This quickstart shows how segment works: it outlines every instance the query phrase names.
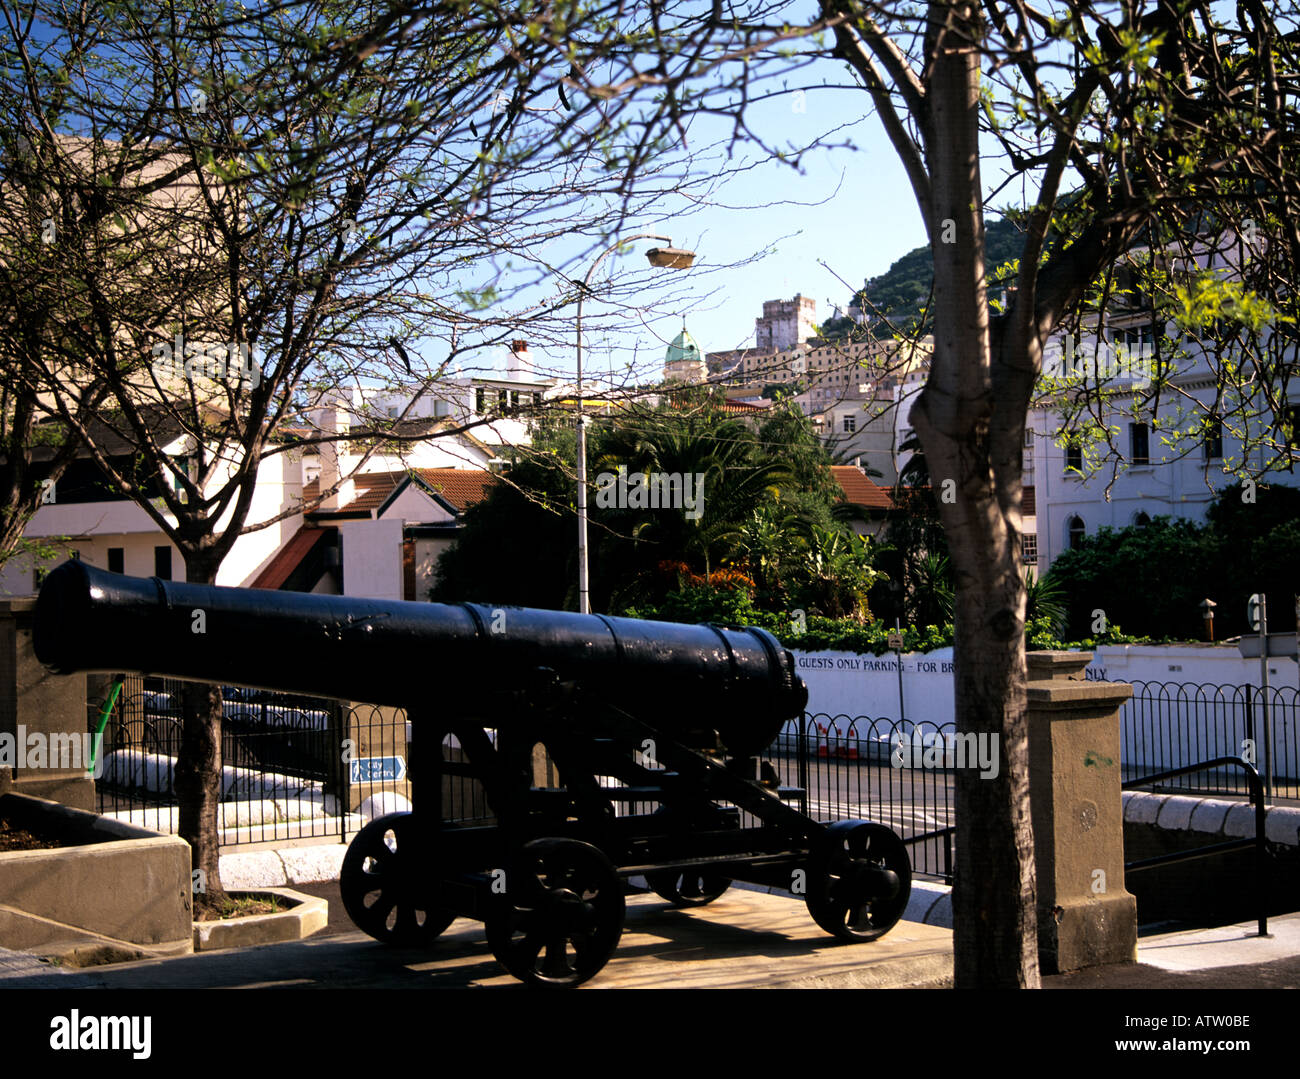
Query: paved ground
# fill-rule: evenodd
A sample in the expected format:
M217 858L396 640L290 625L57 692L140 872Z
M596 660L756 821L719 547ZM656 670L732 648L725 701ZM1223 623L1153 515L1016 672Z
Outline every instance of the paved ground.
M844 948L813 923L801 902L735 888L705 910L676 910L654 895L629 898L626 924L617 951L592 984L605 988L893 988L941 986L951 981L951 931L904 921L877 943ZM501 968L487 947L481 923L458 920L431 949L391 950L352 928L341 915L322 933L300 942L98 967L74 972L14 971L0 984L15 988L56 987L170 989L199 988L454 988L523 986ZM337 885L310 889L337 903Z
M932 986L942 981L942 968L950 969L950 936L940 928L901 923L881 943L841 948L812 924L801 902L736 890L705 911L675 911L651 896L630 899L628 923L618 951L592 987L769 987ZM329 900L330 918L328 926L309 941L72 971L55 970L31 956L0 952L0 986L7 988L175 988L208 987L285 988L511 987L519 984L502 972L489 952L479 923L460 921L439 942L436 953L389 950L355 930L343 910L336 881L294 887ZM1049 989L1239 989L1300 988L1300 914L1271 919L1269 939L1257 939L1254 923L1216 929L1177 929L1143 937L1139 945L1139 962L1046 978Z

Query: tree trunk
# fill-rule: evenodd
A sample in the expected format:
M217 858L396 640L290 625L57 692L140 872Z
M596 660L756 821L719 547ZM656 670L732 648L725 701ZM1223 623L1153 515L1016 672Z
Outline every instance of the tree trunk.
M954 644L956 729L993 742L998 774L982 779L979 767L958 769L955 780L957 844L953 894L955 983L958 988L1031 987L1039 986L1032 831L1029 816L1024 660L1024 597L1020 566L1020 458L1028 395L1018 380L1000 380L993 350L1003 348L1003 334L991 335L986 294L978 136L979 34L977 9L970 2L931 4L931 36L939 36L928 92L926 155L932 190L931 240L934 253L934 351L929 378L910 417L921 441L949 545L956 589Z
M183 719L181 744L175 770L175 790L179 804L179 836L191 845L195 910L219 906L224 897L219 871L220 838L219 833L222 767L222 697L220 687L202 683L186 683L183 695ZM186 551L185 556L187 584L215 584L218 562L206 553ZM192 647L205 648L203 636L196 632Z

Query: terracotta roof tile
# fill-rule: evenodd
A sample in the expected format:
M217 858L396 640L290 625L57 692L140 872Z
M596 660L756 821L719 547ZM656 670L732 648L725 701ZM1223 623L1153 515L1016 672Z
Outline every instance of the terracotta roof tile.
M459 513L486 497L487 491L498 481L495 474L477 469L421 468L412 470ZM341 507L344 512L377 510L409 472L403 471L377 473L359 473L353 479L355 494L353 500ZM315 480L303 487L303 500L319 498L320 483ZM323 513L331 512L318 510L312 512Z
M248 587L257 589L280 589L316 544L332 531L307 525L299 530L275 555Z
M489 491L499 480L494 473L476 469L437 469L423 468L417 470L421 478L460 512L486 498Z
M874 509L891 510L895 508L888 489L874 483L855 465L831 466L831 472L844 494L844 501Z

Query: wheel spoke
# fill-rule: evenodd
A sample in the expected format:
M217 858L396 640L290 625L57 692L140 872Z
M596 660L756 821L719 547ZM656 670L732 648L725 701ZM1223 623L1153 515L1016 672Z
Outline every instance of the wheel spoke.
M508 894L499 911L488 918L487 933L493 952L511 974L534 986L574 987L596 974L607 960L621 934L624 902L616 872L599 849L580 841L559 837L534 840L525 845L517 860L521 869L507 874ZM513 939L522 929L524 940Z
M382 927L386 925L388 916L396 905L396 898L390 893L380 893L379 897L373 905L368 908L369 922L376 927Z
M355 837L345 856L340 879L340 888L345 908L356 925L375 939L390 945L415 946L428 944L455 920L455 914L434 906L415 883L419 879L414 859L428 854L410 839L417 834L409 814L394 814L371 821Z
M895 925L905 911L911 887L910 863L902 840L888 828L875 823L849 821L830 825L822 850L815 850L809 860L808 908L815 921L829 933L846 941L867 941L877 939ZM883 894L882 873L892 873L897 882L892 894Z
M567 953L568 940L561 935L548 940L546 948L546 956L543 965L542 972L546 977L559 979L565 977L573 972Z

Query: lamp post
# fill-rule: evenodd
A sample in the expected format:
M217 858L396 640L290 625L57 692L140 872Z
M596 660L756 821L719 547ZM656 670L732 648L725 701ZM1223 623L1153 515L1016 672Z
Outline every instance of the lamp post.
M1218 604L1207 598L1199 605L1206 628L1207 639L1210 643L1214 641L1214 611Z
M660 234L638 233L615 242L598 256L585 276L578 298L576 320L577 464L578 504L578 540L579 612L585 614L590 613L588 560L587 514L586 438L585 434L586 418L583 405L582 340L581 326L584 299L594 274L606 257L628 242L640 239L664 240L670 246L648 250L647 257L652 266L673 269L689 268L694 261L695 252L673 248L671 238Z

